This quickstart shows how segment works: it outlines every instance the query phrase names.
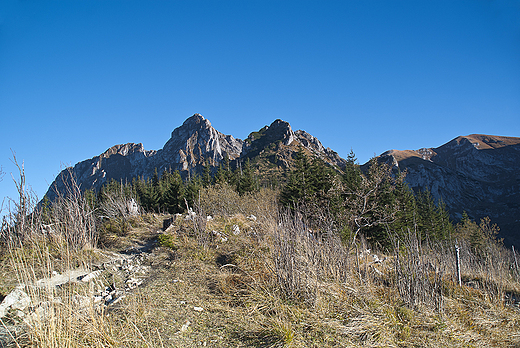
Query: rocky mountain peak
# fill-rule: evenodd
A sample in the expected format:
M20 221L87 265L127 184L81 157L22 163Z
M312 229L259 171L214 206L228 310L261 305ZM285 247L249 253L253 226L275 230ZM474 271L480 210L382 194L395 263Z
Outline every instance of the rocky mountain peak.
M134 143L126 143L128 144L123 144L115 145L105 151L101 156L105 158L109 158L110 156L115 155L117 154L122 156L126 156L137 153L143 153L147 155L148 155L147 151L144 148L143 144L141 143L136 144Z
M295 140L295 135L289 123L282 120L278 119L272 122L270 126L266 126L256 132L252 132L247 139L247 143L245 147L245 152L249 152L253 149L258 149L262 148L271 143L280 142L284 145L289 145Z
M231 135L225 135L219 132L211 125L210 121L206 119L200 114L195 114L190 117L179 127L174 130L170 138L163 148L155 163L156 167L160 169L168 169L184 171L203 165L207 159L211 165L216 165L227 155L230 159L234 159L241 155L243 144L242 140L233 138Z
M295 140L295 135L289 123L283 120L277 119L270 125L266 131L266 135L273 140L281 140L284 145L289 145Z
M204 118L201 114L197 113L195 113L195 114L185 120L181 126L175 129L172 133L172 137L176 136L175 132L179 132L182 130L194 131L204 129L208 129L212 128L210 121Z

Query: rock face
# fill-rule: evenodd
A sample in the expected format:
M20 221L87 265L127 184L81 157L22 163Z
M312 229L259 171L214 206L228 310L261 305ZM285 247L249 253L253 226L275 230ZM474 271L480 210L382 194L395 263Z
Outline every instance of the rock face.
M319 157L332 166L341 170L345 168L346 162L335 152L329 148L325 148L318 139L306 132L301 130L293 131L289 123L278 119L269 126L265 126L260 130L250 134L244 143L244 148L241 156L251 158L264 157L268 157L272 163L289 169L291 160L294 154L301 147L308 153L313 156Z
M127 143L113 146L100 155L78 163L73 167L67 168L61 172L50 187L46 195L51 201L56 197L56 192L66 193L71 187L71 177L77 182L82 189L98 189L105 183L112 179L125 181L144 174L149 160L157 154L157 151L146 151L142 144Z
M183 124L172 132L171 136L162 149L149 151L145 150L142 144L135 144L131 143L113 146L100 155L78 163L73 167L63 170L54 181L46 195L51 201L56 197L56 192L66 193L71 186L71 177L75 179L81 190L91 189L99 190L102 185L112 180L128 182L139 176L147 178L152 176L156 170L161 174L164 170L171 171L179 170L184 177L197 172L201 173L204 162L216 168L226 156L232 161L241 160L254 157L280 147L286 152L279 157L277 165L283 162L288 162L300 145L314 155L322 158L331 164L340 168L345 167L345 161L329 148L325 149L318 139L301 130L294 132L288 122L280 120L274 121L270 126L266 126L257 132L253 132L245 141L221 133L211 126L211 122L199 114L195 114L185 120Z
M380 159L395 166L407 171L406 182L415 190L429 189L435 199L443 199L454 219L460 219L464 210L473 219L477 220L486 216L490 217L493 223L497 223L501 229L500 235L505 238L506 243L520 245L520 176L520 138L494 136L476 134L467 136L460 136L437 148L425 148L414 151L409 150L403 151L391 150L381 155Z
M173 170L181 170L185 171L203 164L207 158L211 165L217 165L226 155L232 160L240 156L243 145L243 141L230 135L224 135L211 126L210 120L205 119L201 114L196 114L184 121L183 125L177 128L173 131L170 139L158 153L155 160L155 166L159 169L169 169L171 165Z

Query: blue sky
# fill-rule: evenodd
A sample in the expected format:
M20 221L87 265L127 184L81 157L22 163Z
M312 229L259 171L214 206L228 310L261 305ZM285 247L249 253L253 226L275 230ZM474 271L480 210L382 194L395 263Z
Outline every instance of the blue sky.
M389 149L413 149L439 146L457 136L478 133L520 137L520 1L268 1L109 1L21 1L3 0L0 5L0 163L6 173L0 185L0 197L15 195L10 173L15 170L10 160L12 148L24 163L28 182L40 197L63 167L100 154L112 145L130 142L142 142L146 149L160 149L169 138L171 131L194 113L201 113L221 132L242 138L279 118L290 122L294 129L306 130L344 157L353 149L361 163Z

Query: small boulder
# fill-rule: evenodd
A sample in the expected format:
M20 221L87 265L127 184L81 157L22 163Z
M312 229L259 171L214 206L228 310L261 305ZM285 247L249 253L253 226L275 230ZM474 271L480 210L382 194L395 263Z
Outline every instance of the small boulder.
M18 310L22 311L31 304L31 299L27 293L23 290L25 286L21 285L11 291L4 299L0 305L0 318L2 318L11 310Z
M186 320L185 324L183 324L180 330L182 332L186 332L188 329L191 323L189 320Z
M172 225L175 220L174 216L163 220L163 225L162 230L165 231Z

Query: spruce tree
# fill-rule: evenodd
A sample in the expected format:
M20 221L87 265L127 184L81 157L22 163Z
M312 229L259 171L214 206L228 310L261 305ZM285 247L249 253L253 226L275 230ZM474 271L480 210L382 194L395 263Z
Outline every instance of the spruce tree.
M213 184L213 179L211 173L211 166L209 162L209 158L204 161L203 168L202 179L202 183L204 187L207 187Z
M304 150L300 147L294 157L295 161L295 168L290 172L288 180L280 195L280 202L283 206L294 208L297 204L305 202L311 191L309 178L310 168L310 164L307 157L303 151Z
M189 180L185 182L185 193L184 198L185 198L187 202L189 207L193 207L194 203L198 202L199 194L200 189L203 187L202 178L198 175L193 175Z
M238 181L237 191L241 196L245 193L252 192L256 190L255 180L252 166L250 162L249 157L241 170L241 174Z
M184 185L179 171L176 171L172 174L169 173L164 180L164 191L161 200L161 208L170 213L181 213L184 209ZM162 178L165 177L163 174Z
M361 175L361 171L358 164L354 153L352 148L346 160L347 161L346 165L342 179L345 186L346 190L352 192L356 190L359 186L362 180Z

